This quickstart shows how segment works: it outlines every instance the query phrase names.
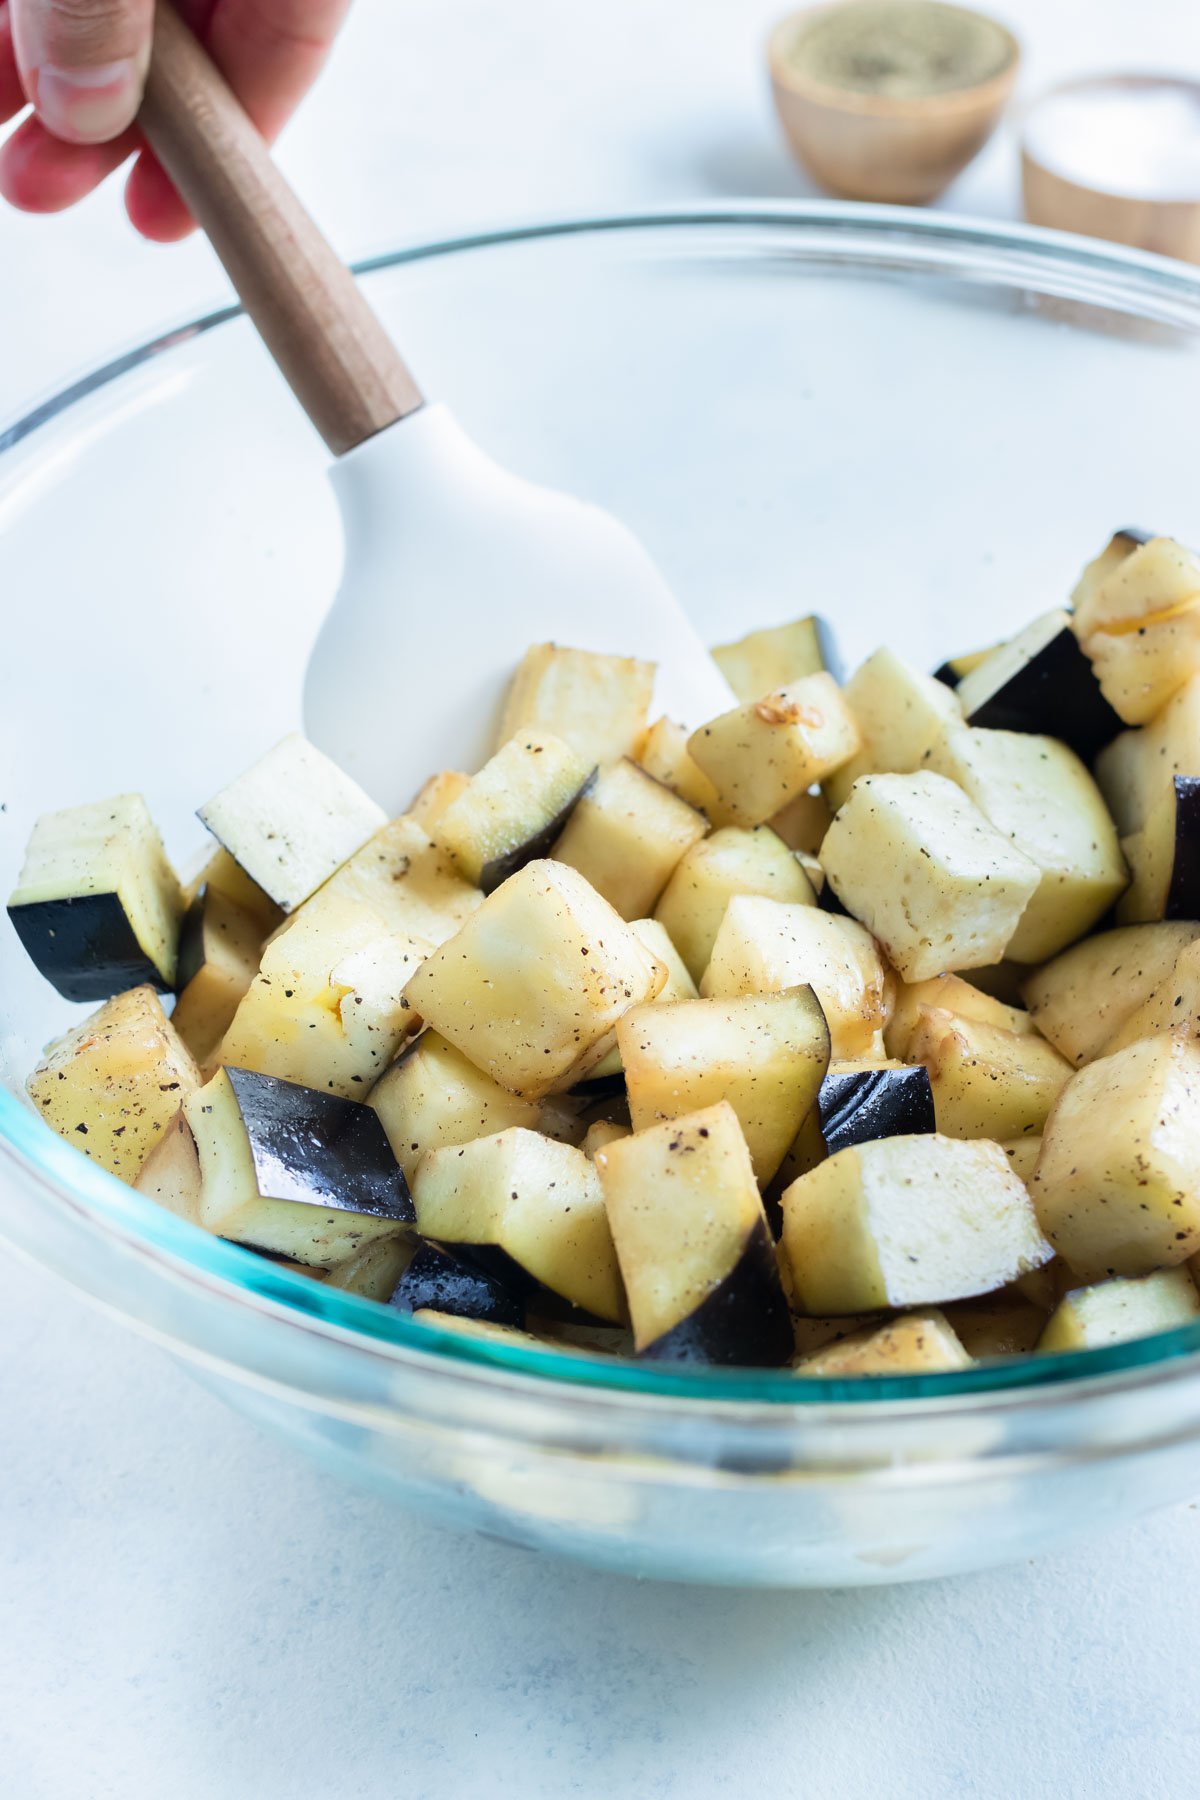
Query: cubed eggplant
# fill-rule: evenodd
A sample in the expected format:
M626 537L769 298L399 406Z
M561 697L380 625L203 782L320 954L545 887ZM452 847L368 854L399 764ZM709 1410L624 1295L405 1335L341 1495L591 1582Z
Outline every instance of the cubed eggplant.
M488 897L454 937L428 957L404 990L411 1009L497 1082L529 1100L569 1088L607 1054L618 1018L632 1005L656 996L669 973L607 902L576 871L554 861L537 861L526 866Z
M524 729L538 728L564 739L592 765L633 754L644 731L654 686L654 663L545 643L529 647L516 672L505 703L498 740L502 744Z
M223 1068L187 1101L187 1116L199 1152L202 1176L201 1211L203 1225L221 1236L307 1264L331 1269L373 1239L401 1233L416 1220L412 1198L376 1113L361 1104L269 1076L235 1068Z
M618 1040L627 1081L631 1122L636 1132L660 1121L690 1115L722 1098L731 1103L751 1154L756 1179L762 1185L772 1179L812 1105L829 1064L830 1035L824 1014L811 986L799 986L781 993L651 1004L631 1010L618 1026Z
M369 1094L368 1104L378 1113L394 1152L409 1182L413 1181L422 1156L430 1150L462 1144L513 1126L536 1127L539 1107L502 1087L435 1031L427 1030L404 1049Z
M813 614L782 626L757 630L737 641L713 647L711 654L740 702L752 702L768 692L815 673L826 671L839 683L843 680L841 662L832 628L823 617Z
M740 824L750 827L762 824L814 785L850 763L863 746L856 720L834 679L825 672L810 675L714 718L694 732L687 742L690 755L715 786L725 807Z
M552 852L554 859L577 869L627 921L640 920L650 913L683 855L708 832L708 819L630 759L622 759L602 769L588 790L580 795L567 824Z
M647 1129L598 1151L596 1158L628 1298L638 1356L681 1363L780 1366L793 1354L793 1333L774 1248L746 1143L732 1107L722 1100L713 1106Z
M796 1359L796 1374L807 1377L840 1378L885 1375L939 1374L970 1367L972 1358L945 1315L934 1308L923 1312L903 1314L880 1326L869 1327Z
M464 877L488 894L529 862L547 855L568 824L577 803L595 784L596 768L561 739L548 732L526 728L503 745L445 809L437 826L437 842L450 852Z
M1071 608L1077 613L1085 610L1097 590L1128 558L1135 550L1149 542L1156 534L1137 527L1123 527L1116 530L1098 555L1085 566L1070 597Z
M783 1252L800 1309L818 1315L862 1312L885 1307L922 1307L991 1292L1049 1261L1053 1253L1040 1230L1029 1195L997 1143L958 1141L935 1133L877 1139L846 1148L795 1180L783 1193Z
M878 1138L926 1134L937 1130L932 1090L927 1070L923 1066L843 1064L831 1067L821 1084L817 1101L818 1121L827 1152L832 1155L847 1147Z
M45 1122L87 1156L131 1185L135 1183L146 1159L201 1079L196 1064L165 1014L157 994L147 985L117 995L62 1038L50 1044L26 1084L29 1097Z
M714 785L693 760L688 750L689 728L663 716L647 728L638 742L634 759L647 773L677 794L695 809L703 812L714 828L731 824L733 819L722 803Z
M997 648L959 682L957 692L967 723L974 726L1020 732L1045 734L1062 740L1088 762L1123 729L1121 719L1103 695L1090 661L1079 645L1068 614L1059 609L1040 616L1012 640Z
M814 906L787 904L757 896L739 895L729 901L700 987L703 997L726 999L741 995L774 993L810 984L828 1023L834 1060L882 1055L882 1030L890 1011L893 980L871 935L853 919L834 917Z
M864 774L881 773L909 774L921 768L930 746L950 728L962 725L962 713L955 694L931 677L919 672L888 648L882 646L863 662L846 685L842 696L856 723L861 740L860 750L822 783L828 804L836 812L846 799L855 781Z
M1041 880L1008 946L1007 956L1018 962L1035 963L1050 958L1097 924L1129 881L1112 819L1086 767L1066 744L1045 735L994 731L963 726L945 733L927 752L926 767L958 784L993 826L1041 871Z
M594 1317L618 1322L625 1316L621 1282L600 1184L593 1163L578 1149L519 1126L463 1145L431 1150L422 1159L412 1185L420 1234L496 1277L506 1287L527 1293L538 1284Z
M296 909L376 832L386 823L386 814L354 781L300 734L292 733L198 811L200 819L247 874L286 913Z
M667 932L695 983L703 976L728 905L734 896L759 895L783 902L812 906L817 902L813 884L798 859L768 825L748 830L726 826L698 842L679 862L655 909L655 918Z
M962 681L986 660L991 657L999 646L993 645L986 648L951 657L942 662L933 672L933 679L952 689L957 689Z
M17 886L8 903L8 917L37 969L65 998L75 1001L103 1000L144 984L166 992L175 986L178 945L184 910L184 894L141 795L130 794L41 816L34 826Z
M1200 922L1166 922L1123 927L1100 933L1071 948L1029 976L1022 992L1037 1028L1076 1068L1103 1054L1128 1020L1168 981L1181 953L1200 936Z
M448 1315L521 1328L526 1320L523 1295L492 1273L454 1257L443 1249L426 1243L417 1252L390 1295L390 1306L401 1312L412 1313L428 1309Z
M860 779L834 819L821 850L827 880L850 914L873 933L906 983L930 979L945 971L990 966L1003 956L1041 879L1041 869L994 826L951 779L922 770L913 774L871 774Z
M1122 924L1171 920L1191 920L1200 917L1200 776L1175 776L1171 780L1161 800L1149 815L1141 832L1122 839L1122 847L1133 876L1131 885L1118 904L1117 916Z
M216 890L206 887L190 907L181 934L177 974L178 998L171 1020L201 1067L208 1063L230 1025L239 1005L257 974L262 953L262 935L259 920Z

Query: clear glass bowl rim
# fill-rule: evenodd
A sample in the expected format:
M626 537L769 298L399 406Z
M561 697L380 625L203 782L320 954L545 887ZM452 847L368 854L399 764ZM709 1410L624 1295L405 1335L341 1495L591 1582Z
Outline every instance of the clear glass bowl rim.
M598 1397L676 1401L681 1412L737 1401L812 1417L815 1408L855 1410L881 1402L998 1400L1030 1390L1086 1388L1180 1375L1200 1360L1200 1322L1100 1350L1002 1359L944 1375L801 1378L788 1371L677 1368L498 1342L423 1325L388 1308L297 1275L179 1219L78 1154L8 1090L0 1087L0 1151L12 1179L30 1178L88 1228L117 1239L199 1286L219 1285L226 1296L289 1327L398 1362L446 1358L458 1374L514 1377ZM898 268L942 266L962 279L1010 279L1040 273L1043 293L1121 307L1134 297L1156 319L1200 335L1200 270L1150 254L1045 229L888 207L824 202L746 202L671 207L520 223L416 244L364 259L353 266L360 277L433 257L576 235L706 227L767 227L811 236L820 260ZM0 431L0 457L120 377L241 316L240 306L230 304L137 345L55 392Z

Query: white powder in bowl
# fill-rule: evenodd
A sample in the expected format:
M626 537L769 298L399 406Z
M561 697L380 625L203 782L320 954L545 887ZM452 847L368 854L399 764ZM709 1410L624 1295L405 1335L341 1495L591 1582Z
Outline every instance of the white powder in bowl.
M1032 108L1026 120L1024 146L1031 158L1049 171L1076 184L1119 196L1156 201L1200 201L1200 83L1180 79L1128 76L1077 84L1049 94Z

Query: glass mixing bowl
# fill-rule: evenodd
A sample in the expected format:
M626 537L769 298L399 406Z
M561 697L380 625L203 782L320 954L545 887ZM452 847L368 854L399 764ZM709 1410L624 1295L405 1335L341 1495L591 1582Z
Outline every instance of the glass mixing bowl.
M474 436L514 470L596 499L642 535L711 641L816 607L833 619L850 661L887 639L921 663L991 641L1066 595L1079 566L1117 525L1134 521L1200 540L1191 410L1200 387L1200 271L1068 237L899 211L815 204L711 209L557 224L437 244L378 259L363 271L368 292L432 394L450 401ZM39 1046L77 1016L37 976L7 928L0 932L0 1222L12 1243L169 1348L228 1399L322 1460L441 1520L638 1574L781 1586L873 1584L968 1569L1029 1553L1200 1489L1200 1326L1076 1357L1028 1358L925 1379L801 1380L787 1373L673 1371L469 1341L307 1281L188 1227L99 1170L42 1126L21 1095ZM0 580L6 640L0 878L10 886L39 810L141 788L181 861L202 847L192 810L296 721L305 654L338 578L341 543L322 450L245 321L232 310L181 329L76 384L0 436ZM398 671L394 729L403 733L405 680L438 680L455 704L453 643L441 669ZM429 771L411 743L413 786Z

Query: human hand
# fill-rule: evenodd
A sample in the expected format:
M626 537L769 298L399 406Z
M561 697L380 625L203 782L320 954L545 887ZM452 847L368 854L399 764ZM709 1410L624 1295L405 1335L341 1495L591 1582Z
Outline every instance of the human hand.
M59 212L83 198L129 157L135 158L126 189L126 207L133 224L145 237L164 242L179 240L193 228L188 211L134 125L149 57L154 0L0 0L0 126L33 107L0 148L0 195L22 211ZM350 0L174 0L178 10L207 47L264 137L275 138L320 71Z

